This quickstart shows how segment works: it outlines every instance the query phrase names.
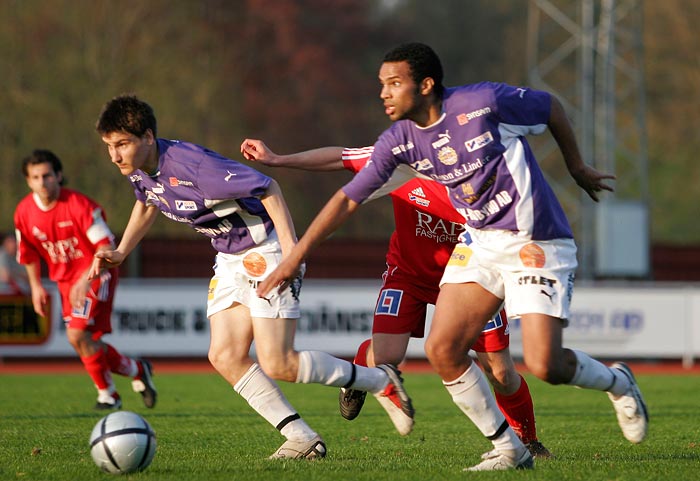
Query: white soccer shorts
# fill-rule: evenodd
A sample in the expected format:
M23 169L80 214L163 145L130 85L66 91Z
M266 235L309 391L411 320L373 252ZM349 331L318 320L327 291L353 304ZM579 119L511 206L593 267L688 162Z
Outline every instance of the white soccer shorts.
M576 246L573 239L557 239L545 241L534 241L523 238L512 232L500 230L480 230L468 229L456 246L439 284L475 282L498 297L505 300L505 308L510 318L530 313L540 313L563 319L568 319L577 262L576 257Z
M230 307L236 302L249 307L251 317L296 319L300 317L299 296L302 278L301 274L288 288L279 294L275 288L264 298L257 297L256 290L258 283L266 278L277 266L281 260L281 247L274 232L267 240L258 246L236 254L217 253L213 276L209 285L207 308L207 317Z

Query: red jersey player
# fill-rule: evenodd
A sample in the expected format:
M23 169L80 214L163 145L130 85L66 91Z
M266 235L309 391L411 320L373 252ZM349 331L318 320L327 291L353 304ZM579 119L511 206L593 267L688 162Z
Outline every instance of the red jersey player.
M410 337L423 337L428 304L435 304L443 271L463 230L464 219L452 206L444 186L432 181L413 178L390 192L393 204L395 224L386 258L387 267L375 309L371 338L361 344L355 358L355 364L370 365L387 362L398 364L403 361ZM508 321L502 309L485 327L479 340L473 347L493 386L498 404L509 423L534 456L544 458L552 455L537 439L533 405L527 382L517 373L509 352ZM347 169L356 173L366 165L374 148L345 149L330 147L283 156L275 155L262 141L246 139L240 147L246 158L268 165L323 171ZM359 415L366 392L342 388L339 399L341 414L347 419L353 419ZM386 184L391 188L406 179Z
M142 395L144 404L149 408L155 407L157 393L152 378L151 366L148 361L129 358L102 340L102 336L111 332L110 318L118 276L116 269L106 270L96 280L88 281L88 274L95 253L100 250L113 248L113 236L105 221L104 213L98 204L79 192L62 187L64 180L60 158L48 150L36 150L22 162L22 170L31 193L19 202L14 215L15 230L18 242L18 261L25 266L28 274L34 311L44 316L48 295L41 282L40 260L47 262L49 278L57 283L61 298L62 312L68 340L77 353L98 391L96 409L119 409L122 403L112 379L111 372L133 378L132 388Z

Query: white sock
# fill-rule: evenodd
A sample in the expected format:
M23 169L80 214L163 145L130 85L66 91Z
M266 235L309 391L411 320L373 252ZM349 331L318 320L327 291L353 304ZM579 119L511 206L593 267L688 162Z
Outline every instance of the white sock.
M106 389L98 389L98 396L97 401L103 403L114 403L116 400L113 395L115 394L116 390L114 386L111 386Z
M610 392L614 395L618 396L623 394L628 390L630 383L626 376L617 373L617 371L592 358L582 351L572 350L576 356L577 362L576 370L575 374L568 384L583 388L592 389Z
M299 356L299 365L296 382L305 384L312 383L323 384L329 386L346 387L373 393L381 392L389 382L386 373L378 368L372 368L356 365L348 361L342 360L320 351L300 351Z
M264 373L256 362L249 369L232 388L247 401L249 405L269 423L277 429L288 439L296 441L307 441L318 435L303 420L286 399L276 383Z
M442 381L453 400L460 409L476 426L484 436L491 440L495 448L501 451L515 451L520 452L524 447L522 443L507 422L498 407L494 397L491 392L488 382L477 364L472 362L469 368L458 378L450 382Z

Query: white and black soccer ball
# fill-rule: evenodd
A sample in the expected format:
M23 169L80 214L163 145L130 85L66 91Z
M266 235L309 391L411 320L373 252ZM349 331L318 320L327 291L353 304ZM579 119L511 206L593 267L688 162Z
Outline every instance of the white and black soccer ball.
M114 474L124 474L143 470L151 464L156 451L156 438L155 433L147 421L136 413L125 411L116 411L102 418L93 428L90 439L91 456L99 468L106 472Z

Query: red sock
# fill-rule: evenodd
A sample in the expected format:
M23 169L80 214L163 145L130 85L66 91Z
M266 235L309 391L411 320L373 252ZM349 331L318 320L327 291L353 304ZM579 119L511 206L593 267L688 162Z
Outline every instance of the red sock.
M371 343L371 339L367 339L361 343L359 347L353 362L358 365L363 366L368 366L367 359L367 352Z
M495 397L499 407L509 424L521 440L525 443L537 440L534 411L533 404L529 388L524 378L521 376L521 386L514 394L507 396L496 392Z
M105 354L103 350L100 350L96 353L87 357L81 357L81 361L96 387L99 389L114 389L111 375Z
M138 378L142 373L142 368L140 363L138 363L130 358L121 354L112 346L105 343L107 349L106 356L106 361L111 372L125 376Z

